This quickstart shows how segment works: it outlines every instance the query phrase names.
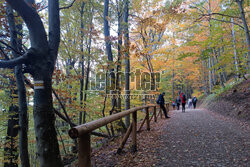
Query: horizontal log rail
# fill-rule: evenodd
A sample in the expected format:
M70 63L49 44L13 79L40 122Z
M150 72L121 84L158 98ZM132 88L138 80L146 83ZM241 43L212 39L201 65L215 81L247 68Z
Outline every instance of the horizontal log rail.
M112 115L96 120L80 125L74 127L69 130L69 136L74 139L78 138L78 166L81 167L91 167L91 147L90 136L91 132L114 121L118 120L130 114L132 114L132 122L124 136L120 145L117 151L117 153L121 153L122 150L128 139L130 134L132 133L132 146L131 148L133 152L137 152L137 142L136 133L140 131L142 128L144 123L146 122L146 128L149 132L150 128L150 123L154 116L154 122L157 122L157 117L160 115L162 119L162 112L158 105L152 104L148 104L150 105L146 105L137 107L118 113ZM141 124L141 125L138 131L137 130L137 111L139 111L140 110L145 110L145 117ZM149 109L150 109L153 108L153 112L151 117L150 119L149 113L150 113ZM166 105L167 113L169 110L169 103L167 103ZM159 108L159 112L157 115L157 108Z

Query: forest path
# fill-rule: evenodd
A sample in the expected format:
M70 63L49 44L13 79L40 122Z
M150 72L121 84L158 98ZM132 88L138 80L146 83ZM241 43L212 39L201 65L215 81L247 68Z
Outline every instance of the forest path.
M250 166L249 156L250 150L250 129L248 124L204 109L189 109L184 113L175 110L170 112L171 119L159 119L158 123L153 123L150 131L143 130L137 137L138 139L138 151L134 154L130 153L129 146L121 156L114 153L117 144L112 144L102 151L98 150L99 154L94 156L97 166L114 167L112 166L127 167L133 166L142 167L149 167L153 166L160 167L194 167L207 166L246 167Z
M171 167L178 166L226 166L230 167L237 166L250 166L249 155L250 157L250 131L248 126L242 122L225 117L213 112L202 109L191 109L183 113L180 111L173 111L172 114L171 119L165 123L163 130L164 135L160 136L159 140L165 141L164 147L161 149L157 149L158 154L162 157L162 161L157 162L155 166L167 166Z

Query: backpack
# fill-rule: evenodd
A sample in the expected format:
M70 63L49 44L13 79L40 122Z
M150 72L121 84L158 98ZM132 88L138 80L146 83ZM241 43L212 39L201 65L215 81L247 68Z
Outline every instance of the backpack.
M160 104L160 95L159 95L156 101L157 104Z
M193 102L196 102L197 100L197 98L195 96L193 99Z
M183 93L182 98L183 96L183 101L186 101L186 97Z

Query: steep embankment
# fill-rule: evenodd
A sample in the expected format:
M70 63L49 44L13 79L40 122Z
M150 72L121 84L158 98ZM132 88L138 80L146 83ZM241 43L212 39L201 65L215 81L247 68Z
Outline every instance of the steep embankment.
M209 110L217 112L223 115L225 115L239 119L250 123L250 80L248 79L234 86L230 89L222 93L216 95L216 94L211 95L206 98L202 104L202 107L209 109Z

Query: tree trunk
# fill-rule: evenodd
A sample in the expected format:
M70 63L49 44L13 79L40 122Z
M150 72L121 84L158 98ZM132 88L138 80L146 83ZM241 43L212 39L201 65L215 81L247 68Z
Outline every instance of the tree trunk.
M4 167L18 167L18 150L17 152L18 142L17 138L18 134L18 108L17 106L12 104L9 108L9 115L7 133L4 149L4 160L7 162L4 162Z
M174 79L175 75L174 71L174 67L173 66L172 73L172 96L173 102L175 99L175 97L174 86L175 88L174 83Z
M126 0L124 3L124 36L125 54L125 110L131 109L130 108L130 63L129 46L129 26L128 22L129 10L129 0ZM125 124L127 128L130 126L130 115L129 115L125 117Z
M212 77L213 85L215 86L217 82L216 71L215 67L213 66L215 66L215 62L214 57L216 56L216 52L214 47L213 50L214 56L211 57L212 63Z
M23 19L26 24L29 31L29 35L31 44L31 48L20 58L14 60L21 60L11 64L14 66L19 65L24 63L30 67L30 72L34 80L34 97L33 99L34 103L33 107L35 130L36 134L38 158L40 159L40 167L52 167L56 166L60 167L62 166L56 132L54 124L55 118L53 107L52 98L52 76L57 56L60 39L60 30L59 7L59 0L48 0L49 26L49 40L47 40L47 35L43 24L40 17L34 9L29 5L22 0L17 1L13 0L6 0L19 14Z
M118 41L118 45L117 50L118 52L117 57L116 74L116 93L118 94L117 103L117 111L120 112L121 112L121 100L120 96L121 92L121 82L122 76L120 75L121 69L121 61L122 55L121 51L122 43L122 25L121 27L122 21L122 2L119 0L117 0L117 7L118 23Z
M232 26L232 33L233 41L234 55L234 62L237 76L238 75L239 75L238 63L237 58L238 60L237 56L238 58L237 54L236 45L236 39L235 35L234 24L233 25L234 20L235 19L231 18Z
M220 83L223 88L225 87L222 77L222 73L220 71L219 73L219 77ZM215 54L215 59L216 65L218 63L218 59L216 55ZM220 48L218 48L218 57L220 57ZM217 68L220 70L222 67Z
M208 93L207 82L207 78L206 80L207 77L206 72L205 68L206 69L205 61L203 60L202 59L203 73L203 77L204 87L205 95L209 94Z
M109 69L111 81L110 90L109 90L111 94L114 94L115 86L115 75L114 71L113 58L111 44L110 33L110 29L108 19L109 15L109 0L104 0L104 33L105 39L106 53L108 57ZM112 98L112 103L113 109L116 105L116 100L113 96ZM109 114L112 114L112 110L111 113Z
M19 150L20 154L21 164L24 167L29 167L30 165L29 161L28 144L28 139L27 135L28 127L28 120L26 94L26 89L24 83L22 71L22 67L23 66L19 65L15 67L15 72L16 82L18 90L18 94L19 114ZM15 21L13 13L13 10L8 4L7 9L7 16L9 24L11 37L11 47L20 52L21 52L22 44L22 42L21 37L18 41L17 33L18 31L21 36L22 32L22 22L21 24L20 22L18 26L15 25ZM13 50L12 53L16 59L19 56Z
M241 19L243 23L245 34L246 42L248 49L248 64L247 69L248 67L248 73L250 69L250 42L249 31L247 23L245 16L245 13L243 7L243 1L245 0L236 0L237 3L239 7L241 15Z
M93 7L91 12L90 10L89 13L91 14L90 23L89 38L87 46L88 52L87 66L86 77L85 86L84 101L84 116L83 123L87 122L86 121L86 109L87 93L89 81L90 65L90 56L91 52L92 40L92 36L93 22L92 24L93 18Z
M83 97L84 81L84 50L83 46L84 36L83 27L84 29L83 18L83 11L85 4L86 3L82 2L80 13L81 17L81 26L80 24L81 28L81 42L80 46L81 50L81 60L80 64L81 68L81 72L80 87L80 106L82 110L83 107ZM83 119L83 115L82 115L84 111L80 111L79 116L79 125L81 125L83 120L81 119ZM85 116L85 113L84 114Z
M54 125L55 121L55 117L53 107L52 97L51 72L43 68L43 72L39 71L39 73L35 73L38 75L34 75L34 81L43 81L44 83L44 87L45 88L41 89L35 87L34 92L34 116L37 145L37 148L38 156L40 160L40 166L43 167L47 167L62 166L60 155L59 148L56 131ZM50 76L49 76L45 74L50 74ZM43 66L46 68L46 65ZM40 75L43 74L45 75Z
M209 93L213 92L212 91L212 77L211 64L211 56L209 52L208 68L209 72Z

